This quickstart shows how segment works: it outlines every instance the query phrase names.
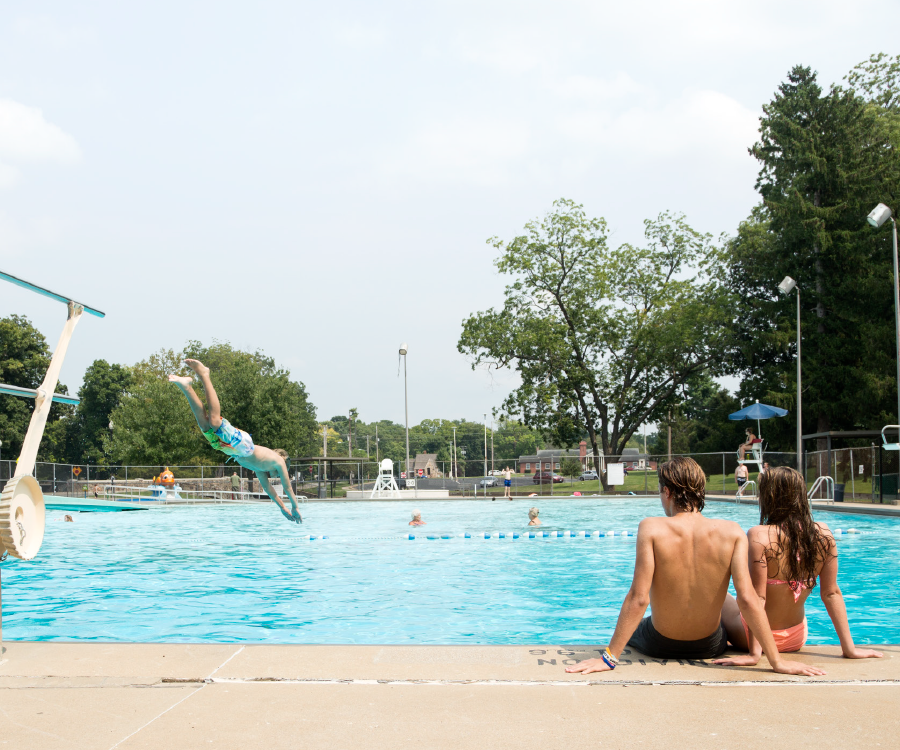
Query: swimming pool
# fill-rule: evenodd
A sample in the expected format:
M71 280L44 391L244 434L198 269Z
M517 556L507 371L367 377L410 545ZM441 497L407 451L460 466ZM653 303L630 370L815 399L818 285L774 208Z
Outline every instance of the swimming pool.
M4 638L15 640L406 644L548 644L607 643L632 576L635 546L633 537L527 539L527 510L534 501L455 501L310 503L302 508L306 522L299 527L288 524L271 505L166 507L145 512L75 514L75 523L62 523L62 513L50 513L42 552L34 562L8 561L2 564ZM853 635L858 643L900 643L900 519L823 512L814 514L833 528L855 528L867 533L839 537L841 587L847 602ZM541 498L542 531L634 531L642 517L662 514L658 499ZM837 644L835 633L817 594L807 603L811 644ZM710 502L705 515L733 519L747 529L757 521L756 508ZM419 506L428 525L417 529L407 526L412 508ZM522 538L484 539L484 532L523 532Z

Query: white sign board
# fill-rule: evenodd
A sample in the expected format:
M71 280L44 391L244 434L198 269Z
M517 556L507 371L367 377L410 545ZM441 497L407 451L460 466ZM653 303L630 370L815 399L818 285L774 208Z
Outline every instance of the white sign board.
M409 488L414 488L416 485L416 480L413 478L408 478L406 481L406 487Z
M859 475L863 475L864 473L864 465L860 464L859 467Z
M620 463L607 463L607 483L610 485L622 485L625 483L624 464Z

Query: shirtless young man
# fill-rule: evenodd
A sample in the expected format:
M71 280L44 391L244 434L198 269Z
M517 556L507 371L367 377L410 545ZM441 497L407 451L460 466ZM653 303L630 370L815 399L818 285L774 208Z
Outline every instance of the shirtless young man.
M660 492L665 518L646 518L639 524L634 578L621 610L612 640L601 657L580 662L566 671L586 674L614 669L626 644L646 655L657 658L706 659L718 657L727 649L727 636L721 621L721 609L728 591L729 579L733 580L739 606L754 633L760 633L760 642L773 670L780 673L804 675L822 675L822 670L784 659L777 650L761 603L752 585L747 564L747 538L738 524L730 521L707 519L701 515L705 496L705 474L693 459L680 457L659 466ZM649 603L653 616L642 619Z
M285 460L287 454L282 451L278 452L261 446L255 446L249 433L237 429L221 416L219 400L209 376L209 369L196 359L186 359L185 363L197 374L203 387L209 406L208 412L192 387L192 378L169 374L169 381L175 383L187 397L192 411L204 436L214 448L234 458L237 463L255 472L262 488L278 507L288 520L301 524L302 519L291 485ZM269 482L270 475L277 475L290 498L292 507L290 513Z

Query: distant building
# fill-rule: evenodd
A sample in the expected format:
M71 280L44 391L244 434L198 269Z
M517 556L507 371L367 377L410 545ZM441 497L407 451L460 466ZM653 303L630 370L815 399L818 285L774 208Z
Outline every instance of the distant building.
M575 458L581 462L583 470L587 465L588 458L586 441L581 441L578 449L551 449L539 450L536 454L520 456L518 460L518 473L532 473L538 471L559 471L561 461L566 458Z
M420 453L415 455L412 465L413 472L416 477L421 476L425 478L438 478L443 476L437 465L437 454Z
M566 458L574 458L580 461L583 470L594 469L592 456L588 454L586 441L581 441L578 449L553 449L539 450L536 454L520 456L518 460L518 473L533 473L537 471L559 471L561 462ZM655 469L655 462L648 462L648 455L641 453L635 448L624 448L620 457L606 457L606 461L620 461L626 464L628 469L643 469L649 465L651 469ZM600 457L604 457L601 450Z

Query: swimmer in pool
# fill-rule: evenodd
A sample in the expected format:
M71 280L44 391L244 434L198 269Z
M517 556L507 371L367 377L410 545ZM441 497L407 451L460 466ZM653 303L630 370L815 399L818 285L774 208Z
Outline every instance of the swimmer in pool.
M527 512L530 520L528 526L538 526L542 525L542 523L538 516L539 514L539 508L533 507Z
M196 373L203 387L209 406L207 410L192 387L193 379L170 374L168 379L179 387L187 398L191 409L204 436L213 448L233 458L238 464L255 472L262 488L287 519L300 524L302 519L291 484L286 463L287 453L281 449L276 450L254 445L251 435L234 427L221 416L219 401L209 375L209 369L196 359L184 359L185 363ZM290 513L269 482L269 476L278 476L285 491L290 496L291 506Z
M421 512L417 509L412 512L412 519L408 525L411 526L422 526L427 524L423 521L421 517Z

